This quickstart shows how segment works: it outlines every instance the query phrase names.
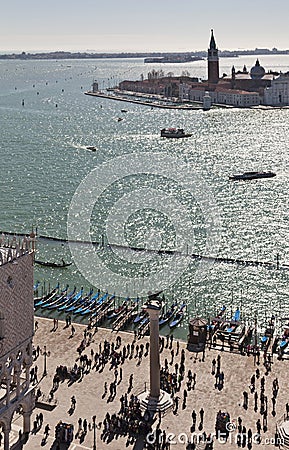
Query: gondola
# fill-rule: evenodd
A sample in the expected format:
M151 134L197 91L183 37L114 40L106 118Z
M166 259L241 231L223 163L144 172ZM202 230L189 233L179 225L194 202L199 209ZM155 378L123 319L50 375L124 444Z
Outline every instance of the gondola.
M285 325L283 330L283 334L281 338L280 345L279 343L279 347L281 351L281 352L285 352L284 351L287 347L289 343L289 324L287 325Z
M270 321L266 328L264 333L262 337L261 335L261 349L264 350L268 348L272 339L274 334L275 328L274 324L275 318L276 317L272 316Z
M169 322L173 317L176 311L177 304L175 303L173 304L172 304L170 309L165 312L167 313L162 314L160 318L159 319L159 327L163 326Z
M92 314L92 312L99 310L99 309L103 304L105 302L106 296L103 296L99 298L99 294L96 295L98 296L93 297L87 306L85 308L84 307L80 313L82 315ZM98 301L97 299L98 297Z
M239 324L240 319L240 315L241 313L239 309L240 308L237 308L234 314L229 323L229 326L226 327L225 331L230 334L230 333L234 333Z
M37 260L34 261L34 262L39 265L48 267L61 268L67 267L73 264L71 263L73 262L67 263L66 264L64 260L63 259L61 264L52 262L48 262Z
M175 316L173 320L170 322L169 327L172 328L176 327L183 319L184 315L184 310L186 306L186 303L183 303L180 307Z
M41 308L48 308L48 306L57 302L57 303L64 298L67 293L68 288L68 284L61 292L52 298L45 302L41 305Z
M93 318L98 315L99 312L105 307L106 303L110 303L110 299L108 299L108 292L106 292L102 297L99 302L101 303L95 307L97 308L91 307L89 313L91 313L91 318ZM114 298L115 298L114 294L113 297Z
M47 294L39 298L39 297L34 299L34 307L36 308L40 306L44 303L46 303L53 299L57 294L59 289L59 282L54 289L53 289Z
M66 308L66 312L73 312L86 302L91 296L93 292L93 289L91 289L88 294L84 297L82 299L82 296L78 299L72 304Z
M62 311L64 310L73 304L80 299L83 293L83 288L81 288L81 290L75 295L67 301L65 301L65 303L59 307L58 306L58 311Z
M59 298L57 302L54 302L50 303L47 307L47 309L57 309L59 308L66 303L75 295L76 291L76 287L74 287L74 289L69 293L65 295L60 299Z
M109 320L113 320L117 317L125 310L127 306L127 301L128 303L129 299L128 297L122 304L122 305L116 308L115 308L108 314L107 319Z
M139 312L135 318L134 317L133 324L137 325L135 324L137 324L144 319L144 317L148 314L147 312L142 310L142 311Z
M80 314L88 308L92 306L94 304L95 306L100 295L100 294L99 290L98 293L92 297L87 299L85 302L80 305L77 309L73 311L73 314Z
M76 287L74 287L74 289L69 293L66 292L57 299L51 302L50 302L46 305L46 309L56 309L63 305L66 302L74 295L76 291Z

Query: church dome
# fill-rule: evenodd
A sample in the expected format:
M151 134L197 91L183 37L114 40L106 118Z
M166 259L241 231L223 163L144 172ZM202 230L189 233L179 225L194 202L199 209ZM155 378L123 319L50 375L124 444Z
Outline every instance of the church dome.
M252 67L250 71L250 75L252 79L255 79L263 77L265 73L265 69L261 66L260 65L258 58L255 65L255 66Z

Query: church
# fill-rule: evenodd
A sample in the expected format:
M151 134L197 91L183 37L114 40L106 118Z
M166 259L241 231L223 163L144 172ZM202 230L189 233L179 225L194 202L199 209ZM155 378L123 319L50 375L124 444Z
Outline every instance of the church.
M211 37L208 52L207 66L208 70L208 79L200 83L186 83L180 86L180 97L182 100L197 101L203 101L206 92L210 96L213 104L228 105L239 107L248 107L257 106L261 103L263 103L264 91L267 87L270 87L273 80L277 74L271 73L266 73L264 68L260 64L259 59L249 72L245 65L241 71L237 71L233 65L230 76L224 74L221 78L219 72L219 57L213 30L211 30Z
M152 70L147 79L135 81L122 81L119 85L119 91L125 91L138 92L178 99L183 102L202 102L209 99L210 104L221 105L219 106L250 107L258 106L261 104L281 107L289 105L289 72L282 74L278 72L266 72L257 58L255 65L248 71L245 65L241 70L237 70L233 65L230 76L225 74L220 77L219 60L219 54L213 30L211 30L211 34L207 57L207 80L201 81L199 79L186 76L165 76L162 70L158 71Z

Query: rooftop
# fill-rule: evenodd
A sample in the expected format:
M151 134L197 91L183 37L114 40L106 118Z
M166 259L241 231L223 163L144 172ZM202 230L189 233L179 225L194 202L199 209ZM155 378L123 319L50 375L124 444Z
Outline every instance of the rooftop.
M7 238L3 233L0 238L0 266L1 266L22 256L29 253L32 249L32 241L30 237L24 237L22 240L18 239L18 242L15 236L11 239Z

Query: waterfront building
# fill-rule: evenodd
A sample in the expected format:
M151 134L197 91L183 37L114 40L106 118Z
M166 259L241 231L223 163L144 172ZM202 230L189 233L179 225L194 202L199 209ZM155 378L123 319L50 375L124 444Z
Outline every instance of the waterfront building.
M271 85L264 90L264 104L274 106L289 106L289 72L285 73L280 73L280 75L272 80Z
M163 71L152 71L146 80L134 81L124 81L119 84L119 90L124 91L139 92L171 98L184 102L199 102L203 104L205 95L209 95L213 104L227 105L237 107L253 107L262 104L276 106L282 106L289 105L289 72L286 74L281 74L271 71L268 73L257 58L254 66L249 70L244 66L242 70L238 70L233 66L230 75L224 74L220 79L219 74L219 61L218 50L212 29L208 52L208 79L203 81L189 77L184 77L164 76Z
M238 107L247 107L258 106L260 103L260 96L258 92L252 92L243 90L231 89L228 84L224 83L218 83L214 89L210 89L210 86L202 85L196 86L182 86L180 90L183 99L193 102L204 102L205 96L209 95L213 104L220 104L233 106Z
M10 242L2 235L0 239L0 384L0 426L4 434L4 450L10 450L10 434L12 421L15 414L23 415L23 425L21 435L27 436L30 431L30 419L34 405L34 388L30 386L30 369L32 365L32 341L34 330L33 274L33 270L34 236L30 239L25 238L22 242L17 243L15 238Z

